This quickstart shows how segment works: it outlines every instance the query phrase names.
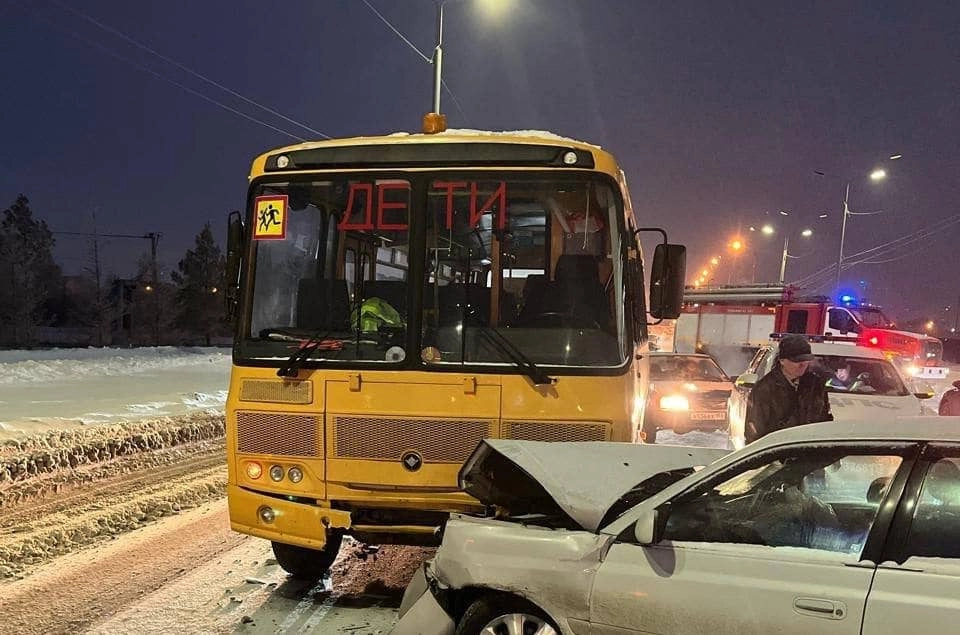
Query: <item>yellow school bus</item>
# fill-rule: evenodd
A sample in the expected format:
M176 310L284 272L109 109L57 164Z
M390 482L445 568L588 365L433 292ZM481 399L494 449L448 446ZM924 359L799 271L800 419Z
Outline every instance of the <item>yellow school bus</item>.
M306 143L269 151L252 162L246 211L231 216L228 245L228 292L237 326L227 410L228 499L232 529L272 541L279 564L297 578L318 578L330 567L345 533L371 543L432 544L448 512L477 510L477 502L457 489L457 469L482 438L495 437L549 441L638 441L646 390L647 313L667 318L678 312L683 280L683 247L661 241L652 268L654 292L647 305L638 230L622 172L613 156L596 146L546 133L443 132L436 134L400 134Z

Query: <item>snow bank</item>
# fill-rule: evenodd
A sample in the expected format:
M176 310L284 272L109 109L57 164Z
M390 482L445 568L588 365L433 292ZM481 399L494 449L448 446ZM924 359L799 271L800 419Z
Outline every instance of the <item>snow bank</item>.
M0 351L0 440L84 425L136 421L153 417L176 416L197 412L222 414L227 396L231 364L230 350L226 348L199 348L158 347L154 348L121 349L105 348Z
M21 350L0 351L0 385L23 384L74 379L86 381L92 376L102 377L149 373L192 366L222 363L230 363L230 349L197 347L191 348L165 347L149 347L128 349L112 348Z

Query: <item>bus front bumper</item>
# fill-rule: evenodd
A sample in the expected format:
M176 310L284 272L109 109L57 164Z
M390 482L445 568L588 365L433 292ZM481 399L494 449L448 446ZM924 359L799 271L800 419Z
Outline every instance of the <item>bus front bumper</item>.
M264 495L230 484L228 488L228 494L231 530L273 541L314 549L322 549L326 542L327 529L347 529L351 527L350 512L290 501L283 498ZM272 521L264 520L272 516Z

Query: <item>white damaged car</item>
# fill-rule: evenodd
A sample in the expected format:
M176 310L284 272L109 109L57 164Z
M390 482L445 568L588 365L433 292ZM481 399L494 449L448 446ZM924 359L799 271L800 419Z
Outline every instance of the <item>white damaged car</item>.
M460 472L461 486L491 509L488 518L454 514L446 525L441 546L408 586L394 635L485 635L764 634L850 633L860 635L936 631L960 620L960 427L960 417L940 417L906 426L894 418L806 425L773 433L741 450L725 455L722 450L653 445L546 443L500 440L483 441Z

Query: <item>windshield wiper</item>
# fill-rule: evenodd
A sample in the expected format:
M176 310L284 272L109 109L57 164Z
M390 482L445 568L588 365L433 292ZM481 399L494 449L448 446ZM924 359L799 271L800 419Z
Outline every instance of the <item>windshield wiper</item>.
M260 332L261 338L292 342L302 342L300 346L292 353L284 364L277 371L278 377L291 378L297 377L301 364L320 347L329 336L335 332L334 330L325 330L317 331L304 341L302 337L297 336L293 332L280 329L274 330L265 329Z
M479 333L490 343L509 358L536 386L553 384L557 381L555 377L550 377L530 359L496 328L480 325ZM464 331L463 335L464 339L466 335Z

